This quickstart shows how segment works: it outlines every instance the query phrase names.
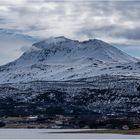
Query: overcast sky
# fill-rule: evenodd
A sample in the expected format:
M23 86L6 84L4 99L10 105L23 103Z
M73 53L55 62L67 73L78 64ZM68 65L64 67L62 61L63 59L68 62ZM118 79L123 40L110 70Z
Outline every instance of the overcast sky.
M0 0L0 27L3 28L16 29L25 34L39 36L46 38L52 36L57 36L62 35L74 39L78 39L82 40L90 38L97 38L106 41L110 43L119 44L121 48L134 56L140 57L140 45L140 1L120 1L116 2L112 1L104 1L72 0L67 1L61 0L4 0Z

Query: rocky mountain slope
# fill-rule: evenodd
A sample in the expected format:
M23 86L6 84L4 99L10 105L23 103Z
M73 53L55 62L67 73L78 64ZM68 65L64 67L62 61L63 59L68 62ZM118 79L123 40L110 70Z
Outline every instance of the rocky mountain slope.
M99 76L81 79L68 81L51 82L43 81L37 81L25 83L21 83L5 84L0 85L0 113L2 116L7 114L12 115L26 115L24 116L45 114L49 115L51 114L72 115L78 115L82 114L86 115L90 114L95 115L101 115L105 116L109 115L114 116L135 116L139 115L140 111L140 78L124 76L116 76L102 75L104 76Z

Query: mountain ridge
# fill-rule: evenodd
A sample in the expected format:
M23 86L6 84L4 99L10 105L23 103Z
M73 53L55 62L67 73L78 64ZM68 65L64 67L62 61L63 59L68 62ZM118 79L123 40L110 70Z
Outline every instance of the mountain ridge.
M87 57L89 57L85 55L91 55L89 56L94 57L93 55L95 55L97 53L98 53L96 57L98 57L98 55L102 55L100 56L101 58L103 54L99 54L103 52L107 53L103 55L109 55L106 57L113 57L113 52L120 53L121 56L117 56L119 57L123 56L124 62L127 61L135 61L139 60L135 58L130 56L116 48L107 43L104 42L100 40L95 39L91 40L84 41L80 42L81 41L73 40L69 39L62 36L63 37L50 38L40 42L33 44L32 46L42 50L44 50L51 51L47 53L52 53L50 52L58 53L55 51L62 51L61 54L62 55L63 55L62 53L63 51L67 51L67 54L64 55L67 55L72 52L73 54L70 55L80 55L81 58L85 56ZM125 60L125 57L129 59L132 59L130 60ZM117 61L117 59L118 58L115 58L116 60L113 61ZM99 51L101 52L96 52L94 51ZM94 53L94 52L96 53L94 54L91 53ZM97 58L93 58L95 59ZM101 59L100 57L99 59ZM79 54L80 53L82 54Z
M135 58L128 55L120 50L105 42L97 39L90 40L84 41L72 40L64 37L63 35L59 37L51 38L33 44L30 50L26 51L20 58L6 65L0 67L0 74L1 78L0 79L1 83L18 82L23 82L36 80L55 81L60 81L73 79L80 78L85 78L104 74L115 75L129 75L129 76L133 75L140 76L139 68L140 68L139 64L139 60Z

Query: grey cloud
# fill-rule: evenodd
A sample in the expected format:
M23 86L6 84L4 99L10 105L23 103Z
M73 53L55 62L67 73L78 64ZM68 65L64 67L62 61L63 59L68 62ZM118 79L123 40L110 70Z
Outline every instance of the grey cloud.
M70 36L78 38L82 38L83 36L92 37L97 37L102 38L102 36L106 36L106 38L115 37L127 39L138 40L140 36L138 30L136 30L140 28L140 1L82 1L84 0L76 1L70 1L64 0L60 1L56 0L24 0L16 5L16 1L10 2L9 3L3 0L0 3L1 5L6 6L6 3L9 11L0 12L0 18L3 20L0 20L0 25L5 26L9 28L17 28L22 30L27 33L30 31L31 34L34 33L38 34L42 36L47 35L53 36L54 35L61 34L65 36ZM133 27L129 27L129 24L135 28L131 29ZM12 12L12 17L11 15Z
M129 40L129 39L132 40L130 39L135 40L140 40L140 27L132 29L126 29L121 31L121 30L115 34L116 36L125 38Z
M0 24L6 24L4 23L9 21L8 20L4 18L1 17L0 20Z
M113 26L109 25L111 26L106 26L98 28L94 27L96 28L92 27L94 28L89 28L79 29L81 30L77 31L77 35L84 35L88 37L89 38L93 38L100 37L100 35L106 36L110 36L120 39L118 38L123 38L129 40L140 40L140 27L131 29L127 28L125 28L125 29L119 26L115 26L111 25Z

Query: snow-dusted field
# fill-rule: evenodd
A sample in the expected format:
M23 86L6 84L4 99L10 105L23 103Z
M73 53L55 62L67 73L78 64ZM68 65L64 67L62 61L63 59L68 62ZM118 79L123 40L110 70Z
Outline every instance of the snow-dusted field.
M140 135L128 135L112 134L84 134L78 133L74 134L74 133L69 134L63 133L48 133L51 132L56 132L73 131L84 131L82 130L71 130L55 129L51 130L53 129L0 129L0 139L140 139Z

